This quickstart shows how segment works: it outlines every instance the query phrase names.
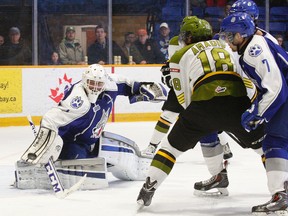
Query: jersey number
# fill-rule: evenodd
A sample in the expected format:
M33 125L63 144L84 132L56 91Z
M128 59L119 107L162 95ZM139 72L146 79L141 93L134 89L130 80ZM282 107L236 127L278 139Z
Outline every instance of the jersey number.
M216 72L217 71L233 71L233 64L232 64L229 52L223 49L217 48L213 48L211 51L211 55L215 63ZM205 74L208 73L209 73L212 71L211 67L206 51L202 51L198 56L198 59L200 59Z
M219 48L213 48L211 51L211 55L214 61L216 71L233 71L233 64L231 61L230 55L229 52L223 49ZM198 59L200 59L204 73L206 74L212 72L212 70L210 65L211 59L209 62L209 58L205 50L204 50L198 55ZM180 91L181 89L181 83L179 79L180 78L174 78L173 81L173 85L175 90Z
M265 60L262 60L262 63L267 65L267 69L269 73L270 71L270 67L267 59L263 59Z

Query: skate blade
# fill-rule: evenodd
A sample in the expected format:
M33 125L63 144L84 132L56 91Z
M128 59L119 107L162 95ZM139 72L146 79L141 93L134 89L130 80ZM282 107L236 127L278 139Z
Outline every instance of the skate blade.
M152 154L142 153L141 151L141 157L145 158L152 159L154 158L155 154L151 153Z
M205 197L206 196L228 196L229 194L229 192L227 188L216 188L212 189L208 191L206 191L194 190L194 195L197 196L201 196L199 197L203 196Z
M288 216L288 211L286 210L278 210L280 211L268 212L252 212L252 215L261 216L267 216L265 215L274 216Z
M137 212L141 211L144 207L144 202L141 198L140 200L137 200L137 205L136 212Z

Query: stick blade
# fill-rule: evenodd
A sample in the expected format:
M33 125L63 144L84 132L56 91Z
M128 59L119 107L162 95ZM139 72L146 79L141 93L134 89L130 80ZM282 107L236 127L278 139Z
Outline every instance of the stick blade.
M60 199L64 199L65 198L69 195L78 190L84 182L86 180L87 174L85 174L79 181L70 188L68 189L64 189L64 192L56 193L56 197Z

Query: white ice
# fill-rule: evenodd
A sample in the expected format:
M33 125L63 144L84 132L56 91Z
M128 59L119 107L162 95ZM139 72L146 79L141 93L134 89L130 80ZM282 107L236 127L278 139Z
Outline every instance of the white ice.
M229 142L234 155L231 159L228 167L229 187L229 197L197 197L193 195L193 188L194 182L209 178L210 176L204 163L200 147L197 145L194 150L190 150L179 157L172 171L168 177L156 192L151 205L138 212L137 209L136 199L143 183L142 181L128 182L118 180L109 174L109 187L105 189L90 191L77 191L61 201L54 196L53 191L41 190L21 190L13 188L11 185L14 181L14 163L18 160L25 149L30 145L33 140L33 134L30 127L10 127L0 128L0 216L64 216L129 216L133 215L146 216L162 215L167 216L234 216L251 215L251 207L268 201L271 197L266 186L267 182L265 172L259 156L251 150L243 149L231 140ZM108 123L105 130L120 134L134 140L142 150L148 143L156 122L138 122L136 123Z

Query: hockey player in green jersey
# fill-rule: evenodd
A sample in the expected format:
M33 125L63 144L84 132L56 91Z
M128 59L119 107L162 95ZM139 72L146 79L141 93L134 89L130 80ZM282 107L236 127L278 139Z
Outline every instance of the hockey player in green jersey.
M147 157L149 158L153 157L156 152L158 145L166 134L167 134L172 124L176 121L179 114L184 108L178 103L175 93L172 87L172 82L170 73L169 60L168 60L165 65L163 65L161 69L162 75L161 79L164 84L170 88L167 99L164 103L162 107L162 112L156 124L149 144L146 149L144 149L141 153L143 157ZM218 136L220 143L223 147L223 151L224 153L223 157L226 161L226 159L230 159L233 155L230 149L229 145L227 141L227 133L220 133ZM181 48L179 41L179 36L174 36L169 42L168 51L169 59L173 56L173 54ZM186 16L182 21L182 25L194 18L193 16Z
M206 21L195 17L181 27L179 38L184 47L174 54L170 61L170 70L173 89L175 92L178 101L184 109L180 114L178 119L168 135L160 143L161 146L154 157L150 166L147 178L137 198L137 203L142 206L149 206L155 192L170 173L178 157L184 152L195 147L198 141L206 139L207 148L214 148L213 152L220 152L222 147L217 139L217 131L227 131L233 134L240 142L242 147L257 149L261 149L261 141L264 137L262 124L255 130L249 133L241 126L241 116L251 104L243 80L236 72L236 67L233 62L233 58L218 40L212 40L212 30L210 24ZM206 161L209 170L219 174L211 183L221 185L228 181L226 172L220 173L223 168L222 163L223 158L216 154L211 161ZM202 182L199 182L199 188L203 188Z

